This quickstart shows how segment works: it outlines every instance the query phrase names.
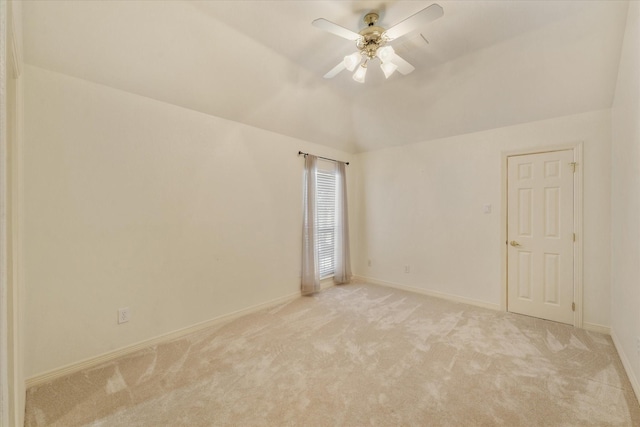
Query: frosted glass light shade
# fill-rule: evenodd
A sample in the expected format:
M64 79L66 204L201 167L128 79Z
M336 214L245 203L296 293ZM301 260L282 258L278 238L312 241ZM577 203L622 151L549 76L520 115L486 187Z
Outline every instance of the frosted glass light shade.
M380 59L382 63L385 63L389 61L393 58L395 52L393 48L390 46L385 46L379 49L378 48L377 55L379 59Z
M398 68L397 65L396 65L391 62L384 62L381 64L381 68L385 76L385 78L389 78L396 70Z
M353 78L356 82L363 83L365 82L365 77L367 69L366 66L362 65L361 66L360 65L355 73L354 72Z
M358 64L360 64L362 57L360 53L361 52L355 52L352 54L348 55L344 57L344 64L346 69L350 71L353 71Z

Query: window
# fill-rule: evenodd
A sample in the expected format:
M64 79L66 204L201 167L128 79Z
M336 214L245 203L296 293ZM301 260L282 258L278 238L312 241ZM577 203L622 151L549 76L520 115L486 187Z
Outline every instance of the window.
M313 155L305 154L302 235L301 290L306 295L321 291L320 280L332 276L335 283L348 283L351 277L346 191L346 163L331 161L330 167L324 162L318 162L318 157Z
M335 265L335 260L334 256L335 250L336 192L336 179L335 170L322 169L318 168L317 173L317 239L319 270L320 278L325 278L334 275Z

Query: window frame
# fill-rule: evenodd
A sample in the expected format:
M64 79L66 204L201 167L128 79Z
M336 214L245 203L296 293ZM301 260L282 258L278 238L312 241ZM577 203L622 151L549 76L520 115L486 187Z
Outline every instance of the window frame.
M337 184L335 164L326 162L319 162L316 172L316 247L318 255L318 267L320 280L335 276L335 250L336 228L336 184Z

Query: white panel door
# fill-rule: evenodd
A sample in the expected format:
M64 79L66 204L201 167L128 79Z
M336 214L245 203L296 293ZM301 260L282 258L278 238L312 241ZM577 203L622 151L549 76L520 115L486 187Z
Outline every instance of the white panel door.
M508 311L570 324L574 323L573 303L574 299L574 178L573 149L551 152L512 156L508 157L507 229Z

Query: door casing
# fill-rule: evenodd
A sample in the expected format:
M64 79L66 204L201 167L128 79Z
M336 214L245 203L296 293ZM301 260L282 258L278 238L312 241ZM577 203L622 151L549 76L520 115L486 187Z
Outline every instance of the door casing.
M20 425L24 424L25 385L22 372L21 299L21 291L18 277L22 277L19 273L19 227L21 209L20 205L21 183L19 170L22 130L22 101L21 76L22 72L21 33L20 28L21 4L14 0L0 1L0 47L0 172L0 251L0 425Z
M500 238L501 248L501 261L502 265L501 272L501 311L508 311L508 294L507 231L507 210L508 158L511 156L533 154L569 150L573 152L573 160L576 164L576 171L574 175L574 199L573 203L574 213L574 228L576 235L576 241L574 245L574 295L575 309L573 326L583 328L583 205L583 142L575 142L568 144L516 150L503 152L501 162L501 176L502 180L501 197L501 233Z

